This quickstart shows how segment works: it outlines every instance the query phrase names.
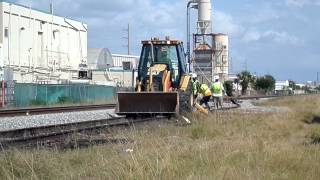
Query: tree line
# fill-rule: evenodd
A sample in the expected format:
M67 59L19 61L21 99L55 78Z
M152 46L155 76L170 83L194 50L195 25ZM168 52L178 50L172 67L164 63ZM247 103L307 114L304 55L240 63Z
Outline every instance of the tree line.
M274 92L275 88L276 82L275 78L271 75L268 74L263 76L256 76L251 73L248 71L243 71L237 74L237 78L233 81L227 81L224 83L225 85L226 94L229 96L232 96L233 90L233 85L236 84L241 86L241 93L242 95L246 95L249 88L250 88L257 91L265 93ZM291 93L295 90L303 90L306 92L312 92L312 87L304 86L302 87L297 85L295 81L289 80L289 84L288 88L290 94ZM314 90L320 92L320 85L318 85Z
M238 74L237 75L238 78L236 79L234 83L239 84L240 84L242 88L241 92L243 96L244 95L246 94L249 87L251 87L255 90L260 91L262 91L266 93L269 92L274 91L275 87L276 80L275 79L272 75L266 75L259 77L253 75L248 71L243 71Z

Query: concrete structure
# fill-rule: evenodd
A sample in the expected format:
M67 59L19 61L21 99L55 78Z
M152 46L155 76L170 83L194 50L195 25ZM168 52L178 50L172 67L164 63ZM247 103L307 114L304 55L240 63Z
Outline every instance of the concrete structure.
M136 69L138 66L140 56L124 55L116 54L112 54L113 62L113 67L123 67L125 71L126 70L129 70Z
M275 86L275 91L278 91L289 90L289 81L287 80L285 81L276 81Z
M297 95L301 94L299 95L304 94L307 92L303 89L299 89L301 90L295 90L294 89L293 94Z
M302 89L303 88L307 87L306 86L306 84L297 83L296 86L297 86Z
M114 64L111 52L107 48L103 48L97 49L89 48L88 51L88 66L89 70L103 70L103 71L110 67L113 67L114 65Z
M122 70L118 70L112 69L108 71L92 71L91 73L92 79L92 83L94 84L105 85L123 87L130 87L135 86L135 80L137 76L137 72Z
M138 65L140 56L127 55L115 54L111 54L110 50L106 48L101 48L97 49L93 48L89 48L88 51L88 68L91 70L105 70L108 68L115 68L119 70L121 69L130 70L136 69Z
M294 93L292 88L290 88L290 84L288 80L284 81L276 81L275 86L275 93L278 95L285 95L292 94Z
M138 67L139 57L140 56L113 54L106 48L101 49L88 49L88 60L89 76L91 79L93 84L106 85L116 86L121 87L131 87L135 82L137 76L137 72L133 73L133 71Z
M7 74L3 77L11 77L18 82L28 83L35 82L57 83L78 77L79 64L86 64L87 58L87 25L83 23L26 7L6 2L0 2L0 58L1 74Z

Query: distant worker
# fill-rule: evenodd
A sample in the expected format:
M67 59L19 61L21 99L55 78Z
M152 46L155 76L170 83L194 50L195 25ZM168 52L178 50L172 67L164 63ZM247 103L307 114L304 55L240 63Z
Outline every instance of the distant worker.
M215 76L214 79L214 83L212 83L211 89L212 91L213 101L216 108L217 109L222 108L223 100L223 95L225 92L224 87L222 82L220 81L219 76Z
M198 96L199 91L198 90L200 89L200 85L201 85L197 78L197 74L194 73L191 75L192 79L192 91L194 100L196 103L196 100Z
M208 103L209 102L212 95L212 93L210 89L207 84L201 84L199 91L202 95L203 96L200 102L201 107L204 103L208 109L209 111L210 109L210 107Z

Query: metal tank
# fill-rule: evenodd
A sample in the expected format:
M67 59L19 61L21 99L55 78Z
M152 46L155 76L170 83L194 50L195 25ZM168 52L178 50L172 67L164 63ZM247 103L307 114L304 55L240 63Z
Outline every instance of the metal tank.
M198 33L204 34L211 33L211 15L212 9L211 4L211 0L199 0L197 1L198 5Z
M209 0L198 0L198 21L211 21L211 1Z
M226 79L229 73L229 39L228 35L219 33L221 34L215 34L214 37L214 48L215 54L214 58L215 68L215 73L219 75L222 79Z

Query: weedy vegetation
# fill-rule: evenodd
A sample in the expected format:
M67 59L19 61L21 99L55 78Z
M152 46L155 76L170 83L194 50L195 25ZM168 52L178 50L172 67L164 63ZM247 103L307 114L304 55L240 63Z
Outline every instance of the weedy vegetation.
M80 149L59 151L59 150L47 150L40 147L35 150L27 150L17 149L8 151L4 149L0 154L0 179L170 179L307 179L318 179L320 175L320 98L317 94L312 96L290 97L265 101L262 105L268 107L287 107L288 111L270 113L249 113L238 110L213 113L208 117L199 114L190 116L194 123L189 126L181 126L174 122L157 123L141 127L133 127L125 131L119 131L113 135L117 137L130 139L129 143L117 144L109 144Z

